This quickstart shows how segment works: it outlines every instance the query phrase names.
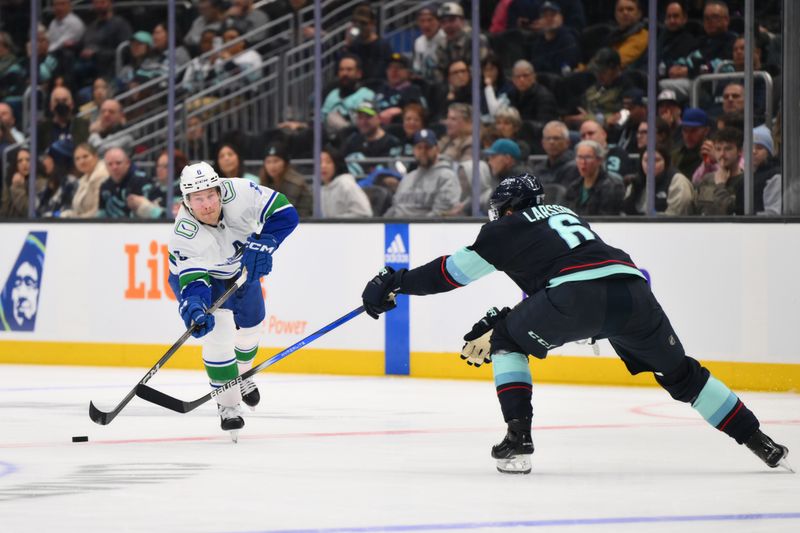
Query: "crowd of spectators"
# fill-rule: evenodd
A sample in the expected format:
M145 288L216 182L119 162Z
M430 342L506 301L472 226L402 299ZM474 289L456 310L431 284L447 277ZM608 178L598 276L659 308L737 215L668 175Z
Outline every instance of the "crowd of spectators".
M742 2L717 0L661 2L657 18L658 99L652 105L646 99L648 23L642 0L502 0L494 2L482 28L472 28L460 2L420 2L415 12L417 37L407 49L396 49L380 32L378 3L363 2L353 9L332 79L324 88L321 108L325 149L321 153L322 213L324 217L445 217L471 214L471 194L478 193L483 211L489 193L504 177L530 171L543 181L549 199L586 215L637 215L645 213L647 106L657 105L655 166L656 212L666 215L727 215L744 213L743 146L744 86L734 74L744 72ZM176 208L167 204L166 152L142 169L131 158L141 148L126 127L137 117L118 96L167 73L167 29L162 19L135 19L118 14L111 0L92 0L91 12L74 13L70 0L53 0L52 10L42 22L37 37L39 87L47 104L38 124L39 176L30 177L30 152L22 146L2 158L10 164L0 194L0 216L27 216L28 181L34 178L39 216L168 218ZM264 57L249 45L270 35L254 32L280 15L299 12L309 0L277 0L257 9L251 0L199 0L177 39L176 63L186 67L178 81L181 95L235 79L243 86L259 78ZM210 148L219 175L245 178L284 192L304 217L314 213L310 180L291 161L310 158L310 122L293 118L256 137L229 131ZM753 93L755 122L753 159L757 213L781 214L778 114L780 99L757 77ZM31 45L0 30L0 154L23 141L20 104L29 83L27 63ZM780 77L779 35L770 32L769 22L778 17L773 2L758 8L753 69ZM193 116L185 128L187 153L176 152L176 170L208 147L203 117ZM699 75L731 72L732 78L704 85L699 103L690 103L691 86ZM478 76L481 133L473 139L472 77ZM472 191L472 150L481 150L480 191ZM480 72L472 72L472 33L478 31ZM123 66L116 68L115 53L126 42ZM307 39L314 30L302 26L294 38Z

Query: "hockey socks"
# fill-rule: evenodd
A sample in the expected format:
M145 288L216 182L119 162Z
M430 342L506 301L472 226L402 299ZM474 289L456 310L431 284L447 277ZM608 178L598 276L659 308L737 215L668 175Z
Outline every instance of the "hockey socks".
M217 389L229 381L235 379L239 376L236 357L226 360L217 362L208 360L204 358L204 363L211 387ZM216 397L217 402L222 405L234 406L238 404L241 399L241 393L238 387L232 387Z
M712 376L710 376L692 405L709 424L733 438L740 444L744 443L759 429L759 423L756 417L726 385Z
M494 378L498 397L505 422L516 420L531 420L532 416L532 382L530 369L527 356L518 352L510 352L500 351L492 355Z

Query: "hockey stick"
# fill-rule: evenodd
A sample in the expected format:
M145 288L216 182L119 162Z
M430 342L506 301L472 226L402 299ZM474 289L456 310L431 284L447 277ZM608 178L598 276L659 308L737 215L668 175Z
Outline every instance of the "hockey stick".
M272 365L320 337L347 322L364 311L364 307L360 306L282 351L247 371L235 379L228 382L200 398L193 401L184 401L147 386L144 381L136 386L136 395L148 401L179 413L186 413L192 411L212 398L233 387L239 387L243 380Z
M99 410L90 400L89 411L89 415L92 421L100 425L107 425L114 419L131 400L136 394L137 387L134 387L116 407L110 411L106 412ZM144 376L137 385L142 385L148 382L155 374L174 354L186 341L195 330L196 325L192 324L172 346L155 364ZM213 313L238 289L243 285L247 278L247 274L246 269L243 269L241 274L237 280L217 299L207 311L207 313Z

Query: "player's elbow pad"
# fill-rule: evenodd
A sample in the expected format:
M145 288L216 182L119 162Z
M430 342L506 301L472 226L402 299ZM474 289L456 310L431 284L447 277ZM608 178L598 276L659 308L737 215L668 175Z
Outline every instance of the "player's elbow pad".
M447 256L443 256L432 261L424 265L408 271L402 276L401 292L406 294L419 295L425 295L446 292L463 286L455 281L448 272L446 266Z

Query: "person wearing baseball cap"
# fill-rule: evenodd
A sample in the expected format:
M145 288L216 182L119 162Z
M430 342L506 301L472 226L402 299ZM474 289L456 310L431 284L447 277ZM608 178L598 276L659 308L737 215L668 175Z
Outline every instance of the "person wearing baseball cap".
M399 154L402 148L401 142L393 135L387 133L382 127L377 104L372 100L363 100L355 109L355 123L357 130L346 139L343 149L350 173L357 177L362 177L371 173L379 164L374 162L366 163L363 159L386 158Z
M490 148L483 152L488 158L488 163L493 176L498 182L508 177L520 175L531 172L522 161L521 151L518 144L514 140L502 138L495 141Z
M683 111L681 127L681 134L682 144L673 152L672 163L683 174L689 177L693 176L694 172L703 162L703 158L701 154L701 149L710 132L708 117L705 111L699 108L688 108Z
M657 114L670 126L671 137L674 144L680 143L680 136L682 108L677 98L676 92L670 89L665 89L660 92L657 97Z
M439 9L438 14L441 26L445 36L445 43L437 48L436 64L438 69L437 82L445 82L447 78L447 67L456 61L464 61L467 65L471 64L472 56L471 35L472 31L465 21L463 8L456 2L445 2ZM479 37L479 56L482 60L488 52L488 40L482 33Z
M565 27L561 4L553 1L544 1L539 8L539 17L534 24L539 30L533 34L528 56L537 72L546 72L561 75L565 75L573 71L580 62L580 49L575 31L571 28Z
M423 129L414 135L414 157L418 166L401 180L394 195L391 208L386 212L385 217L396 218L439 217L455 213L461 209L460 201L462 192L458 178L448 161L439 157L438 139L431 129Z
M416 23L421 35L415 39L413 47L413 59L412 64L414 73L423 79L430 80L436 79L438 71L437 66L437 49L445 45L446 39L444 32L441 28L438 16L438 5L433 3L424 3L418 10L416 16Z
M395 117L400 117L404 106L413 102L419 103L423 101L422 91L419 85L411 83L411 62L404 54L394 52L390 57L386 72L385 81L377 92L376 103L383 126L391 123Z

